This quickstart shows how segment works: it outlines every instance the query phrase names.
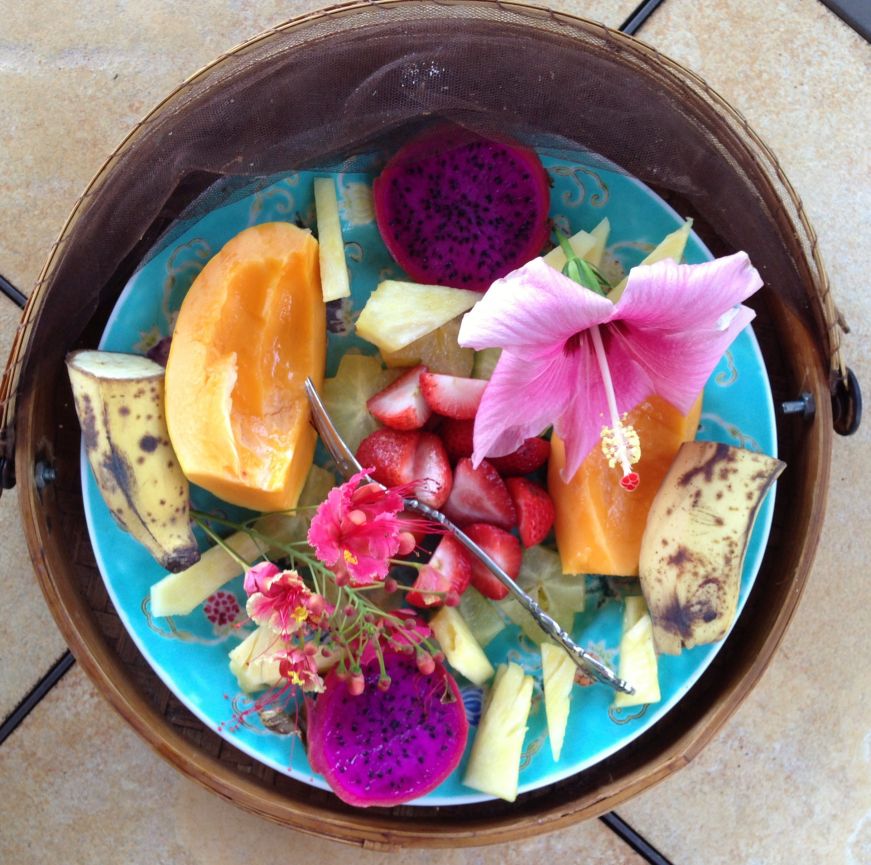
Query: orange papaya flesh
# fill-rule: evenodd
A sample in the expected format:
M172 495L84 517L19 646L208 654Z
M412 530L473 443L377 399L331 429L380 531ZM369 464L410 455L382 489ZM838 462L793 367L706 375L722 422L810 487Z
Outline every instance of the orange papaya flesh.
M167 425L175 452L186 477L225 501L259 511L281 510L294 507L313 459L316 437L309 423L309 410L304 388L305 377L311 377L319 388L322 383L326 353L325 308L321 293L317 242L308 231L287 223L267 223L247 229L226 243L197 277L183 302L172 338L165 379Z
M621 473L619 466L612 469L598 446L589 454L571 481L563 482L560 472L565 463L565 449L562 441L554 434L548 469L548 488L556 509L555 533L564 573L593 573L620 576L637 576L641 540L652 501L682 443L695 438L700 416L702 399L701 395L685 417L662 398L652 396L629 413L626 421L638 431L641 447L641 459L634 467L640 477L640 485L634 492L626 492L619 484Z

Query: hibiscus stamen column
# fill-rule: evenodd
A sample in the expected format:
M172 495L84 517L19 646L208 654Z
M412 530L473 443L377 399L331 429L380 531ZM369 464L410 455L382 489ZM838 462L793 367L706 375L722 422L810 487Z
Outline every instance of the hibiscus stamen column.
M620 483L623 488L630 492L637 488L640 482L640 475L632 469L632 465L640 459L641 453L639 437L635 429L623 421L619 416L614 389L606 354L598 325L593 325L589 331L602 378L612 427L603 426L601 431L602 449L612 469L619 462L623 471L623 476Z

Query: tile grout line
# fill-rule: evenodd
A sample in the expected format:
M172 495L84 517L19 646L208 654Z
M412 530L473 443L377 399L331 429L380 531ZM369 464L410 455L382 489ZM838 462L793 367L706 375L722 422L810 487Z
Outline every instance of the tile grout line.
M662 854L631 826L616 813L612 811L597 818L620 838L650 865L673 865L673 863Z
M649 18L665 0L642 0L621 25L616 29L633 37Z
M820 0L824 5L835 15L852 28L867 41L871 43L871 10L868 6L860 6L860 0Z
M0 747L4 743L36 707L49 692L63 677L75 663L75 658L68 649L55 663L18 705L0 726Z
M10 300L23 310L27 302L28 298L8 280L0 273L0 291Z

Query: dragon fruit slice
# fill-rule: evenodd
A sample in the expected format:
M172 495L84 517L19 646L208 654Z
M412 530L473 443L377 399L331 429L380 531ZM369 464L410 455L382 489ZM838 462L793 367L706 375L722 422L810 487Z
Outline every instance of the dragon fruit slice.
M548 238L549 179L536 153L511 142L486 138L459 127L439 127L412 140L394 155L373 185L376 222L389 252L414 282L485 291L494 280L519 267L538 255Z
M440 662L432 673L426 676L418 669L415 653L386 652L384 657L386 670L391 680L390 688L383 692L378 686L380 669L376 658L364 667L366 686L362 695L352 696L334 669L326 679L326 689L308 710L308 756L312 769L324 776L335 793L345 802L360 807L397 805L422 796L437 787L457 766L464 752L468 734L468 724L462 699L455 681Z

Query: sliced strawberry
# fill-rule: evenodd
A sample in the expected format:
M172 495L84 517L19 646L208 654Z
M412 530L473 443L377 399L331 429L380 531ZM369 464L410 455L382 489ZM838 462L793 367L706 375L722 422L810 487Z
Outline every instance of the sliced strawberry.
M376 480L389 487L398 486L411 483L415 478L415 457L421 434L415 431L400 431L383 428L373 432L361 441L356 453L357 459L363 468L373 468L372 475Z
M477 469L472 468L471 458L463 458L458 461L454 472L453 487L444 508L444 513L452 520L461 526L476 522L486 522L507 530L511 529L516 523L516 510L504 482L493 467L485 459Z
M420 501L436 509L441 508L447 500L451 490L453 481L451 468L447 453L441 439L433 433L421 432L414 460L413 474L416 482L415 494Z
M542 542L552 528L555 518L555 509L552 499L545 489L532 481L522 478L508 478L505 482L518 513L518 529L523 546L530 547Z
M512 534L495 526L483 523L473 523L464 528L465 533L480 546L512 579L516 579L520 572L522 557L522 548L518 539ZM470 556L472 569L471 578L472 585L485 597L495 600L501 600L508 595L508 588L477 558Z
M431 409L441 415L456 419L469 419L474 418L488 382L484 380L460 377L426 372L421 375L420 384L423 396Z
M450 418L445 418L439 430L444 445L451 461L455 462L464 457L471 457L473 450L473 436L474 420L458 420Z
M459 597L468 587L471 579L472 568L470 555L452 535L444 535L428 563L420 571L407 597L408 602L416 606L425 607L440 606L444 604L444 594L450 592ZM437 592L441 594L428 594Z
M420 429L432 415L432 410L423 398L420 386L420 378L422 373L426 372L426 367L421 365L409 370L390 385L373 396L367 402L367 407L371 415L381 423L393 429L402 430Z
M525 475L535 471L547 462L550 455L550 442L542 438L534 437L525 440L519 448L510 454L500 457L490 457L489 461L503 477Z

